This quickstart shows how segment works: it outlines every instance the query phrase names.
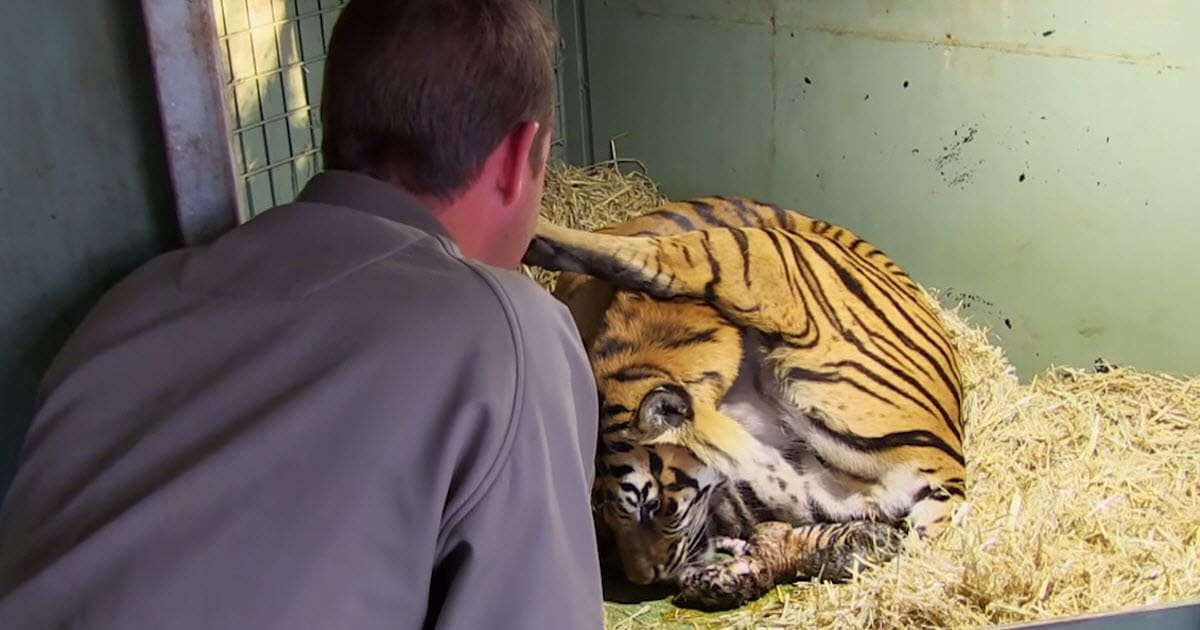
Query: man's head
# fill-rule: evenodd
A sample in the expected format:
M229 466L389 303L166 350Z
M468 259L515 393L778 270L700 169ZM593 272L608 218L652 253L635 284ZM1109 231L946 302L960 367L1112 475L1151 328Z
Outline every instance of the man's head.
M553 122L553 58L557 36L554 26L531 0L351 0L343 9L333 30L325 70L322 100L323 156L326 168L361 172L392 183L426 201L468 255L499 266L516 267L534 232Z

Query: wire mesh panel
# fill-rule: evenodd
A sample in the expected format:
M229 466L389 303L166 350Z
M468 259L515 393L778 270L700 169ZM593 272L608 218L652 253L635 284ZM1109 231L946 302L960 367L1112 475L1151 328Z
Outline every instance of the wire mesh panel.
M305 183L322 168L319 152L320 141L319 110L324 61L331 30L346 0L212 0L232 133L231 146L241 183L240 200L250 217L293 199ZM552 152L555 158L561 158L565 151L562 130L561 93L556 100L556 126ZM552 17L558 10L554 0L538 0ZM556 63L556 86L562 91Z
M344 0L213 0L230 116L231 144L236 168L241 178L241 202L251 216L291 199L321 167L320 156L319 100L328 38Z

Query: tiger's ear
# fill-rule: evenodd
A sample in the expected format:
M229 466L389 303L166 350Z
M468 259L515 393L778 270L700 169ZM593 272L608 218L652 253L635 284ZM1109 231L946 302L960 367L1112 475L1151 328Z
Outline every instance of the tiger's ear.
M650 391L642 400L638 409L638 421L639 427L644 435L643 439L651 439L666 431L680 426L694 418L694 411L691 397L685 389L672 383L659 386Z

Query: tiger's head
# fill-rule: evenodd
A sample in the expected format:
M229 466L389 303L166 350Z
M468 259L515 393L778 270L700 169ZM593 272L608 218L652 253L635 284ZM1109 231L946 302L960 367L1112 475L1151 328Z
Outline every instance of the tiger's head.
M709 533L709 501L723 485L723 477L694 457L687 449L670 444L642 445L621 441L601 442L593 497L593 508L615 544L623 572L630 582L640 585L675 581L684 566L706 558L712 551Z

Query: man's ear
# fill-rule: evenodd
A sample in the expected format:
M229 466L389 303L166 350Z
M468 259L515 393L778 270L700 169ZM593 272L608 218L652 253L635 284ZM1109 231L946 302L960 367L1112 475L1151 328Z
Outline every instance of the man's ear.
M534 162L531 158L540 148L535 145L540 127L539 122L526 122L516 126L506 136L499 147L503 154L501 171L497 183L503 204L508 205L516 203L523 195L525 186L532 181L531 172Z

